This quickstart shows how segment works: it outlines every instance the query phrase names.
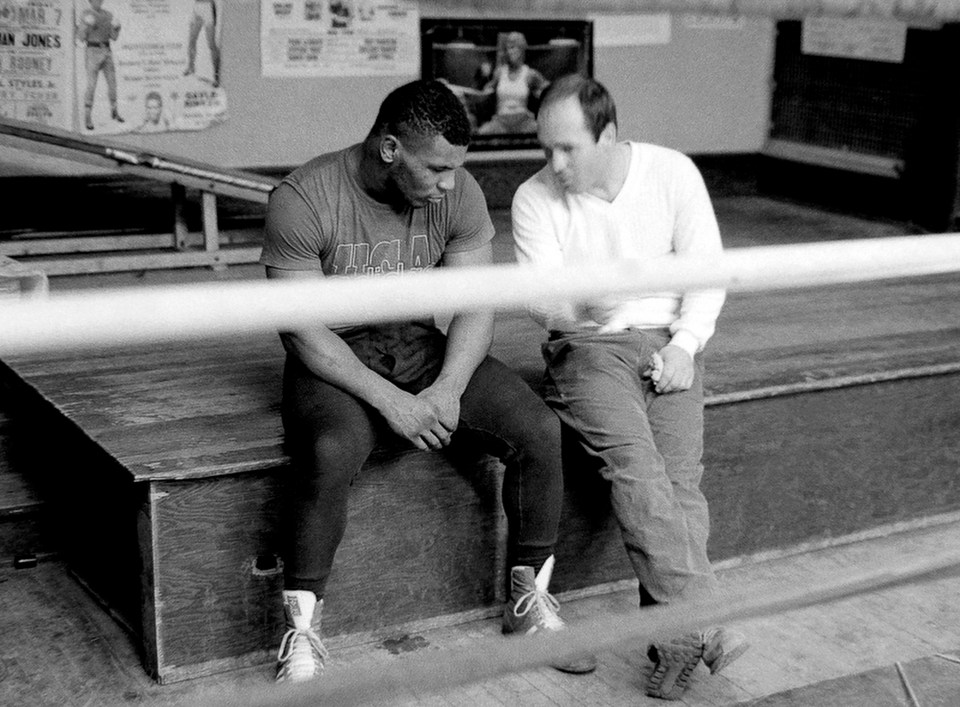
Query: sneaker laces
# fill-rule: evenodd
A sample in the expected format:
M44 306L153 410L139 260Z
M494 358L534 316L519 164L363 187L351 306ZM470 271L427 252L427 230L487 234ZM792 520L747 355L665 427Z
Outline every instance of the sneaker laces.
M559 602L547 591L555 562L555 558L552 554L544 563L540 570L536 575L533 588L519 597L513 608L514 617L522 618L535 609L536 623L538 628L542 627L549 630L559 630L564 628L565 624L559 616Z
M537 618L537 625L550 630L559 630L564 628L565 624L558 614L559 610L559 601L545 590L535 587L519 597L513 609L513 613L519 619L534 611Z
M281 673L283 677L301 678L315 676L322 670L329 654L316 632L311 628L303 629L291 628L284 634L278 653L278 661L282 664Z

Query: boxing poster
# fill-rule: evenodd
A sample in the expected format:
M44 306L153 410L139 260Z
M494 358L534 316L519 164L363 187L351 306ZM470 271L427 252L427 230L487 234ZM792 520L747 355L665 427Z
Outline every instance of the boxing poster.
M72 0L0 0L0 116L16 120L39 123L69 130L73 128L73 99Z
M261 0L261 70L265 77L411 75L419 72L419 12L416 0Z
M802 28L801 49L802 53L815 55L859 59L897 63L902 63L904 58L907 30L907 25L902 22L886 19L823 17L808 17L803 20Z
M88 134L155 133L179 130L201 130L227 118L227 99L222 85L221 58L223 11L226 4L223 0L74 0L75 96L78 131Z

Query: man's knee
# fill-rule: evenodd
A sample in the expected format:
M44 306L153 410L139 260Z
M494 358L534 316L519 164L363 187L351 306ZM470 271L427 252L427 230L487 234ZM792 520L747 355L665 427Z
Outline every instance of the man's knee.
M348 484L367 458L372 444L361 435L351 430L326 430L320 433L293 443L291 451L302 471L313 478L313 483L332 484Z
M561 453L561 423L556 414L545 404L527 406L522 415L517 415L515 422L516 429L514 436L521 448L520 453L525 456L544 457L560 459Z
M553 446L559 448L561 441L561 423L560 419L554 411L543 402L537 409L532 426L534 434L539 438L545 439Z

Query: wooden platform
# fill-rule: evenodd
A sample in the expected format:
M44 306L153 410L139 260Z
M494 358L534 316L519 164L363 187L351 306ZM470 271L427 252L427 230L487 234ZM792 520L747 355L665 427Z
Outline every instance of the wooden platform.
M64 556L74 571L138 638L149 672L166 682L270 660L280 633L279 489L286 464L278 410L282 351L273 335L225 341L80 355L27 357L8 361L7 381L19 389L21 404L39 421L34 442L44 476L57 482L56 516L62 520ZM955 316L960 277L940 277L729 298L709 353L705 491L713 507L712 557L716 560L747 557L910 523L960 509L958 417L960 324ZM497 614L502 581L503 527L496 498L498 468L483 459L450 462L442 455L387 449L378 453L358 479L351 503L351 522L331 581L325 632L347 645L362 644L383 631L461 622ZM632 578L600 484L575 475L570 463L566 508L553 590L572 596ZM776 218L810 234L828 219L813 211L734 199L717 205L729 246L748 243ZM501 315L494 353L532 380L539 377L538 330L523 314ZM862 233L893 228L849 220Z
M16 413L11 388L0 381L0 566L11 567L30 558L44 557L53 552L54 541L50 538L52 525L47 516L47 509L34 482L27 481L38 476L32 468L34 462L29 444L22 443L29 435L24 426L23 418Z

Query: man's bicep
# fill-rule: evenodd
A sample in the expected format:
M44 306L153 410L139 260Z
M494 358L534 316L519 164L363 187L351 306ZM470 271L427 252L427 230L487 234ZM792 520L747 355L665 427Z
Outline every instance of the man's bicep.
M476 180L466 170L461 170L457 176L460 185L455 202L449 206L447 221L444 225L446 236L445 255L455 251L472 251L493 240L495 236L495 228L491 219L484 195Z
M320 278L324 277L323 273L317 269L288 269L265 265L267 279L289 279Z
M489 242L477 248L465 251L446 252L443 257L443 266L460 267L480 266L492 264L492 247Z
M270 195L265 222L263 254L260 261L265 265L287 270L307 270L320 267L322 235L321 225L315 211L293 187L287 184L282 184Z
M722 248L719 228L712 202L703 177L692 161L688 157L683 163L686 173L681 181L676 198L676 208L673 241L674 252L680 254L703 254L719 252Z
M519 263L545 267L555 267L562 264L563 258L558 238L545 206L536 199L518 192L511 209L511 225L516 257Z
M281 330L280 335L285 348L303 358L307 350L318 350L322 348L324 335L329 331L327 327L319 323L312 326L300 327L294 330ZM293 270L276 267L265 265L267 279L276 280L314 280L324 278L323 272L317 270Z

